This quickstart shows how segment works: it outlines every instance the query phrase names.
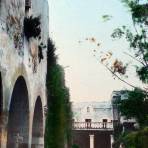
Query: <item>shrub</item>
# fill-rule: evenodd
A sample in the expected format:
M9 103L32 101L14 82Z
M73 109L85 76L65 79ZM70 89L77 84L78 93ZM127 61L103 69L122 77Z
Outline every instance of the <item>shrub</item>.
M28 39L32 37L37 38L38 37L39 39L41 31L40 24L41 26L40 17L35 17L31 16L29 17L25 17L24 20L24 33L27 39L28 40L30 40Z

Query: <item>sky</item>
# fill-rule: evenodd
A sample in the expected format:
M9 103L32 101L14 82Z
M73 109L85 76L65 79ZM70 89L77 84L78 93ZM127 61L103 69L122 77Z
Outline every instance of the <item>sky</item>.
M125 40L113 41L110 36L114 29L122 25L127 25L132 26L131 17L129 13L127 8L118 0L54 0L49 0L49 24L50 36L55 43L57 49L56 53L58 56L58 63L62 65L65 70L65 74L66 84L70 90L71 101L79 102L86 101L95 101L110 100L111 94L113 90L117 90L129 88L126 84L116 79L114 80L111 73L98 61L99 57L95 58L93 55L96 49L97 53L110 51L113 52L113 57L122 60L130 62L132 61L122 52L128 51L128 44ZM132 67L129 71L129 77L127 81L137 86L140 85L136 78L136 75L133 71ZM102 16L108 14L112 17L110 21L104 22ZM96 39L96 43L91 42L86 40L86 38L92 38L93 37ZM101 46L95 46L98 42Z

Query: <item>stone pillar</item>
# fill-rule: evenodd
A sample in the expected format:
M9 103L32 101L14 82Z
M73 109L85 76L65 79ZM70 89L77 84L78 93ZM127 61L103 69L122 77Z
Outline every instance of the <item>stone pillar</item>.
M110 135L111 148L112 148L112 145L114 141L113 135Z
M29 112L29 139L27 140L29 140L28 144L28 148L31 148L32 146L32 133L33 119L33 115L34 109L32 107L31 110Z
M0 133L0 148L6 148L7 142L7 131L8 117L8 113L7 112L3 112L1 117L0 130L1 130Z
M89 135L90 137L90 148L94 148L94 135Z

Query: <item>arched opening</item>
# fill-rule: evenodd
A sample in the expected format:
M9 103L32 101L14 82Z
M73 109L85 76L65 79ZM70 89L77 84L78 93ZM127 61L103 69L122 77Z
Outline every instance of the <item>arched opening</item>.
M15 147L22 148L28 148L29 130L29 110L28 93L26 83L23 77L21 75L17 80L13 89L13 91L10 104L9 111L8 124L7 141L7 148L17 148Z
M44 146L44 142L43 127L43 111L41 99L42 98L38 97L35 104L34 115L33 119L32 132L32 148L40 147L41 148Z

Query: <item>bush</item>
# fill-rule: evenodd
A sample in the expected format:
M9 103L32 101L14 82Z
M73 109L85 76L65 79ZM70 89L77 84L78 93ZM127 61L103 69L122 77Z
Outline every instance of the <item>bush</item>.
M128 99L122 100L118 103L119 109L119 110L123 116L126 116L128 118L135 118L138 122L140 126L141 127L145 127L143 126L148 125L148 100L144 98L146 98L146 93L140 89L136 88L136 89L132 91L128 91Z
M148 127L145 127L145 128L136 132L133 132L123 135L121 142L123 143L126 148L148 148Z
M41 25L40 18L41 17L35 17L31 16L29 17L25 17L24 20L24 33L28 41L30 39L28 38L34 37L35 38L40 37L41 30L40 26Z

